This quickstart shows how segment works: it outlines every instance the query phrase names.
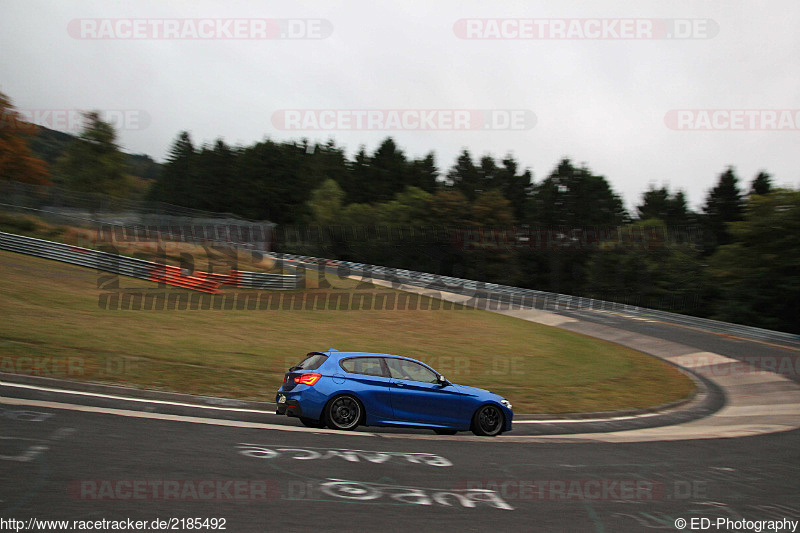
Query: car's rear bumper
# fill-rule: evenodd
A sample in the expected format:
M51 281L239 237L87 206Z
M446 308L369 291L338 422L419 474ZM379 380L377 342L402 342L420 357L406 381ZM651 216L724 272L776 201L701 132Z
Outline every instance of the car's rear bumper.
M320 391L320 382L314 386L298 385L287 391L282 387L276 392L275 401L277 405L276 413L294 417L303 417L316 420L321 418L323 408L328 399L325 391ZM281 403L281 396L285 396L285 400Z
M284 415L292 417L302 417L303 415L302 408L299 403L296 399L287 398L284 403L277 403L276 413L280 415Z

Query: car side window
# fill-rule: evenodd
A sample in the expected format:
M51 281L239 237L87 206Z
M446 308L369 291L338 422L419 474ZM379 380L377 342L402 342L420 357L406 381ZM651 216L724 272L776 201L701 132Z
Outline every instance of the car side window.
M319 368L328 358L326 354L312 352L307 355L303 360L292 368L296 370L315 370Z
M340 366L347 372L351 373L375 376L384 376L383 369L381 363L381 358L375 357L357 357L343 360L340 362Z
M437 383L438 377L435 373L426 367L415 362L402 359L388 358L386 360L392 378L405 380L409 380L430 383Z

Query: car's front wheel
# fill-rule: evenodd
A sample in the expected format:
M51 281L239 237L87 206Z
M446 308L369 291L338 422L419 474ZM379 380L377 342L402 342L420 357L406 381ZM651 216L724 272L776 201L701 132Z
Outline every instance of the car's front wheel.
M499 407L490 404L480 407L475 413L472 422L472 430L476 435L485 436L494 436L498 435L502 432L504 424L504 417Z
M363 410L360 403L355 397L348 395L343 395L335 398L328 403L325 410L325 422L331 428L341 430L353 430L358 426L363 414Z

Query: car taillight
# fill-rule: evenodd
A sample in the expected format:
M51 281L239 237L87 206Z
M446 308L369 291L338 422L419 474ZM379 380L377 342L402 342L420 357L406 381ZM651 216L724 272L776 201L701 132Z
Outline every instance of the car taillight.
M321 378L321 375L317 373L304 373L294 378L294 382L297 383L312 386Z

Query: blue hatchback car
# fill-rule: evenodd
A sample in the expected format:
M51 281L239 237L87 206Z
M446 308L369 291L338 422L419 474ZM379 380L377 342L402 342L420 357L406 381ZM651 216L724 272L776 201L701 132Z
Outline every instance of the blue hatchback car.
M308 427L328 427L341 430L351 430L359 426L406 426L431 429L440 434L454 434L459 431L473 431L476 435L495 436L511 430L513 414L510 401L487 390L449 383L445 377L420 361L395 355L355 352L342 352L332 349L326 352L311 352L299 363L289 369L276 395L277 413L299 418Z

